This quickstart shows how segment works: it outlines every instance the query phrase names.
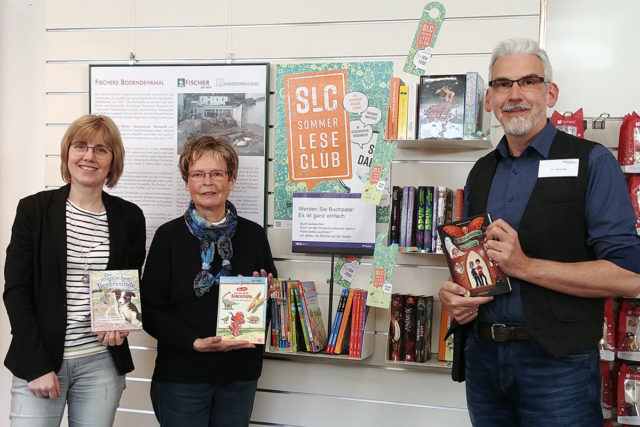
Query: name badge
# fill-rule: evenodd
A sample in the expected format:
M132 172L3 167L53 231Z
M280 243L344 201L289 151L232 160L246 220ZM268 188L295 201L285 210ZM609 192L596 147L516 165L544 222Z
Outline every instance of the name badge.
M539 162L538 178L555 177L577 177L578 173L579 159L560 159L556 160L543 160Z

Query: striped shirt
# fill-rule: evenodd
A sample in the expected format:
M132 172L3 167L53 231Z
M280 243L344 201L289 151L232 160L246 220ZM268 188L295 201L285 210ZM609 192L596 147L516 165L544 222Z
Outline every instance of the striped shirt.
M106 211L95 213L82 209L67 200L66 209L67 264L66 285L67 319L64 354L65 359L82 357L107 351L107 347L103 346L97 339L97 335L91 332L90 311L90 291L89 284L82 281L83 276L93 270L106 270L109 254L109 237L107 217Z

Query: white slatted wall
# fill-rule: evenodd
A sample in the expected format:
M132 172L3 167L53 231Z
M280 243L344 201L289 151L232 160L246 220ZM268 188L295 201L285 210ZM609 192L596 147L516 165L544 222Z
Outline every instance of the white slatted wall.
M126 64L132 51L140 64L191 63L224 63L230 58L238 62L271 62L271 88L273 92L276 63L303 62L393 60L396 74L409 82L412 78L401 70L425 1L349 0L299 1L223 0L114 0L107 2L80 0L50 0L46 2L44 75L46 88L44 121L33 125L44 127L45 186L60 186L58 145L68 123L89 110L88 77L89 64ZM252 417L254 425L322 426L327 425L428 425L469 426L463 386L452 382L443 368L416 368L384 364L388 311L377 310L372 317L375 321L375 354L363 362L338 361L300 357L290 360L266 360ZM497 41L516 35L539 39L540 4L538 0L517 1L503 0L442 0L448 14L439 36L429 70L431 74L461 73L478 70L486 80L490 52ZM391 177L394 185L444 185L460 188L475 159L485 152L443 151L433 153L399 148ZM136 369L130 375L116 420L116 426L156 426L148 394L155 355L155 341L144 334L131 334ZM292 254L290 231L269 228L268 235L280 275L317 282L324 303L328 302L329 257ZM399 255L393 290L406 293L434 295L448 275L442 256ZM371 261L369 257L358 272L354 286L364 288L368 285ZM273 223L273 177L271 173L268 185L269 225ZM438 331L440 306L436 300L434 330ZM270 117L269 137L272 145L274 116Z

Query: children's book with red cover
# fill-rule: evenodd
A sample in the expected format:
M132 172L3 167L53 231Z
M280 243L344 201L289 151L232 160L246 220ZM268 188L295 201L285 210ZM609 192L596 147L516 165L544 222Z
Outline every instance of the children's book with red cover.
M438 232L453 281L467 289L470 296L486 296L507 293L511 291L511 285L509 279L499 266L488 257L486 251L486 228L491 222L491 216L487 213L438 226Z

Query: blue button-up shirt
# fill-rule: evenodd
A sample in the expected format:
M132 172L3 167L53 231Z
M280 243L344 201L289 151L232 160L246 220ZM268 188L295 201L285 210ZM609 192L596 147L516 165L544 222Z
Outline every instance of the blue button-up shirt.
M640 239L635 230L635 217L621 168L609 150L600 145L595 145L589 155L589 179L588 183L585 218L588 231L587 245L593 248L598 259L606 259L623 268L640 273ZM554 125L548 122L544 129L539 133L519 157L512 157L509 153L507 142L504 136L496 148L500 155L499 160L487 201L486 209L494 220L501 218L517 230L537 179L539 162L548 158L550 148L557 131ZM511 278L513 289L511 293L497 296L489 303L482 306L479 315L479 320L485 322L526 323L521 301L520 284L518 280ZM467 217L468 207L468 195L465 188L463 215Z

